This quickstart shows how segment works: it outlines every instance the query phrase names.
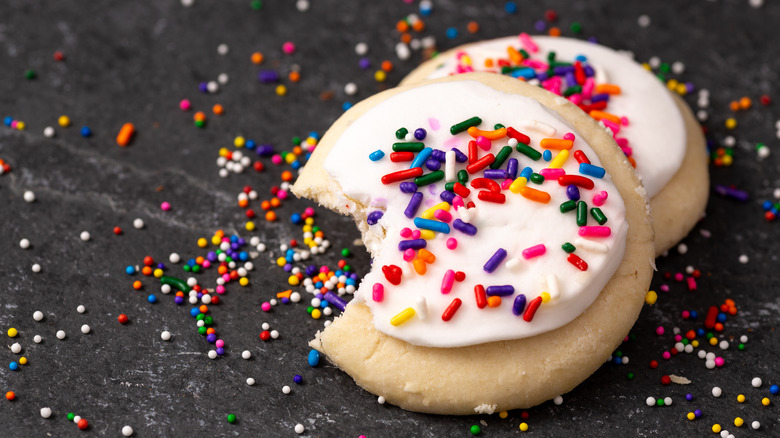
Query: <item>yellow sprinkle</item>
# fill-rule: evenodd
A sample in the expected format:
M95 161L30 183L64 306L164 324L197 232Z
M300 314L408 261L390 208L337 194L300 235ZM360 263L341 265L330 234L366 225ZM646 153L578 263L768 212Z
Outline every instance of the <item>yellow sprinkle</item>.
M321 316L321 311L318 309L313 309L311 315L313 319L319 319Z
M729 166L733 164L733 157L730 155L726 155L722 157L722 164L725 166Z
M214 245L219 245L221 242L221 238L215 235L211 239L211 243Z
M7 332L8 336L13 338L17 336L18 332L16 328L9 328Z
M159 278L163 276L164 273L162 269L155 269L153 273L153 274L155 278Z
M19 363L22 365L26 365L28 361L26 357L22 357L19 359Z
M277 265L280 266L284 266L286 263L286 259L283 257L279 257L277 260Z
M470 57L471 56L465 55L460 58L460 62L464 65L468 65L468 66L472 65L472 61Z
M542 299L542 302L545 303L549 302L551 298L550 294L547 292L542 292L540 295Z
M275 90L276 94L279 96L285 96L287 93L287 89L285 85L278 85Z
M684 97L687 93L687 88L684 84L680 83L682 84L678 84L676 88L675 86L675 92L680 95Z
M71 123L69 117L65 115L63 115L58 118L58 124L62 127L68 127L70 124Z
M569 156L569 150L563 148L550 162L548 168L555 169L562 167ZM511 191L511 185L510 188Z
M762 399L762 405L767 406L769 406L771 402L769 398L766 397Z
M285 161L287 164L291 164L297 160L297 156L296 155L292 153L288 153L285 157Z
M294 275L291 275L288 279L288 283L293 286L297 286L298 285L300 281L298 277Z
M446 202L442 202L429 208L422 213L421 217L425 219L434 219L434 214L436 210L441 209L447 211L450 209L450 204Z
M657 301L657 297L658 299L657 293L654 291L648 291L646 295L645 302L649 305L654 305Z
M709 340L710 345L714 346L718 344L718 342L717 338L713 337Z
M736 427L740 427L744 424L744 420L742 418L738 417L737 416L734 420L734 424Z
M524 422L519 425L519 427L520 431L524 432L528 430L529 427L527 423Z
M311 232L312 230L312 226L309 224L302 226L302 231L305 232ZM309 219L311 218L307 218L307 220Z
M499 417L502 419L506 419L508 416L508 412L506 411L502 411L499 413Z
M254 222L252 221L248 221L245 225L246 230L251 231L255 230L256 226Z
M235 137L234 142L233 141L235 147L240 148L244 146L245 146L246 142L244 137L240 136L236 136L238 137Z
M205 248L208 244L208 242L206 238L199 238L197 241L197 243L198 247L203 248Z
M394 326L398 326L406 322L410 319L415 315L415 310L410 307L405 309L393 317L390 322Z
M384 82L386 79L386 74L384 71L380 70L379 70L375 72L374 77L377 82Z
M519 193L521 189L525 186L527 182L527 178L523 177L518 177L510 184L509 188L512 193Z
M646 70L650 71L652 70L651 66L647 63L642 63L641 66Z
M744 395L743 394L739 394L737 397L737 401L740 403L746 402L745 401L746 399Z
M25 123L22 121L17 121L16 128L17 130L21 130L20 131L25 129Z
M308 225L313 225L314 223L314 219L310 217L308 217L307 219L306 217L305 224Z
M672 91L674 91L677 86L679 82L675 79L669 79L671 80L667 81L667 88Z
M719 433L721 430L721 426L718 424L714 424L712 427L712 431L715 433Z
M239 280L239 284L242 286L246 286L249 285L249 279L246 277L241 277Z
M689 412L687 415L687 419L692 421L696 419L695 414L694 412Z
M436 235L434 231L428 230L420 230L420 238L427 240L431 240L436 237L434 236Z
M734 129L737 125L737 121L733 118L728 118L725 122L725 127L728 129Z
M697 340L693 340L692 342L691 340L691 345L695 348L697 348L699 345L699 341Z

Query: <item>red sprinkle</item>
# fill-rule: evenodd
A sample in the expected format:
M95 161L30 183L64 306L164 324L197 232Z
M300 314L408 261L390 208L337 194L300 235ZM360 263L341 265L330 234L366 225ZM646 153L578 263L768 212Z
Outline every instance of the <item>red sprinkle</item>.
M477 284L474 288L477 307L481 309L487 307L487 301L486 292L484 286Z
M491 164L495 161L495 157L492 153L488 153L488 154L477 160L473 162L466 167L467 172L471 174L478 172L482 170ZM422 172L422 169L419 170Z
M582 176L576 175L563 175L558 178L559 185L564 186L573 185L589 190L594 188L594 182L588 178Z
M513 128L508 126L507 131L507 135L512 138L518 141L518 143L528 144L530 143L530 139L531 138L526 135L519 132Z
M469 189L459 182L456 182L453 186L453 192L465 199L467 197L470 195L470 189Z
M665 375L661 377L661 383L666 386L671 384L671 378L667 375Z
M471 186L476 189L487 189L492 192L500 192L500 185L496 182L490 179L486 178L474 178L470 183Z
M462 302L459 298L455 298L449 305L445 310L441 316L442 320L446 322L450 320L461 306Z
M393 162L403 162L412 161L414 158L414 153L412 152L405 151L401 152L392 152L390 155L390 160Z
M382 267L382 271L386 278L391 284L395 285L399 285L401 281L402 269L395 265L386 265Z
M260 333L259 338L264 341L268 341L269 340L271 336L269 331L265 330Z
M570 253L567 258L567 261L573 265L577 268L582 271L586 271L588 268L588 264L578 256L574 253Z
M120 314L117 319L120 324L124 324L128 323L129 320L127 315L125 314Z
M506 197L503 193L482 190L478 192L478 199L488 202L498 203L501 204L505 203Z
M713 329L715 325L717 316L718 314L718 307L716 306L711 306L708 310L707 316L706 316L704 324L705 328L709 329Z
M468 142L468 160L470 164L473 163L478 160L478 147L476 141L472 140Z
M413 167L415 168L406 169L390 173L385 175L381 177L381 182L384 184L390 184L396 182L402 181L407 179L419 177L424 173L422 167Z
M588 158L584 152L580 150L576 150L573 154L573 156L578 163L583 164L581 163L591 164L590 160Z
M542 297L538 296L529 302L523 315L523 319L527 322L531 322L535 314L542 302Z

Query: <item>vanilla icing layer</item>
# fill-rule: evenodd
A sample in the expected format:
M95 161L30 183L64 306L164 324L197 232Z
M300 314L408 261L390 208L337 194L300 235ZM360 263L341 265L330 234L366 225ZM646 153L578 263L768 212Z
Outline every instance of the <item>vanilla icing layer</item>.
M597 69L596 82L607 82L621 87L621 94L612 96L606 111L615 115L627 117L629 122L617 135L627 139L636 163L636 171L642 180L649 197L654 197L670 180L679 169L687 146L686 132L682 117L671 95L661 81L627 56L597 44L569 38L537 36L532 38L540 50L531 58L546 60L548 53L555 52L559 61L572 62L579 56L583 56ZM508 59L507 46L517 49L524 47L517 36L496 39L470 45L462 52L469 57L474 71L497 72L497 68L485 68L485 59ZM440 60L441 64L428 78L446 77L457 72L460 53Z
M538 121L556 129L555 139L570 131L576 137L571 152L581 149L595 166L600 165L597 155L562 118L533 99L496 90L477 81L453 81L425 85L398 93L375 105L345 130L325 160L324 169L340 185L348 209L365 208L365 214L379 210L385 213L363 236L373 257L373 267L363 280L355 295L371 309L376 329L412 344L435 347L454 347L533 336L563 326L577 317L592 303L620 265L625 249L627 227L624 203L608 174L603 178L591 178L596 186L591 190L580 189L581 199L592 208L594 195L606 191L609 197L601 207L612 235L590 240L608 248L606 254L579 245L574 253L589 264L584 273L568 261L562 245L577 241L579 228L575 220L576 212L560 213L559 205L568 200L565 188L554 177L538 185L530 182L528 186L549 193L551 200L546 204L533 201L509 190L500 190L507 198L503 205L478 199L478 190L466 184L472 193L464 201L476 204L463 216L464 207L449 209L454 218L464 217L479 230L472 236L456 230L450 220L450 234L436 233L425 248L436 256L435 262L426 265L427 274L419 275L398 249L402 228L416 229L412 220L403 214L412 195L400 192L399 183L382 184L381 175L409 168L410 162L393 163L389 157L397 129L404 126L411 133L420 127L426 130L425 146L446 151L456 147L465 153L471 137L466 132L450 135L449 127L474 116L482 118L479 129L490 130L498 123L514 128L530 137L530 146L541 152L540 141L549 136L522 127L529 121ZM516 292L502 298L501 306L477 308L474 289L477 284L485 286L512 285ZM547 291L557 296L542 304L530 322L512 312L513 301L520 292L530 301ZM424 210L439 203L445 180L431 185L419 187L424 199L415 217L420 217ZM543 159L534 161L514 149L510 156L519 161L519 170L529 166L537 173L551 164ZM448 270L465 272L464 281L455 281L449 293L441 293L442 280ZM400 285L392 285L382 272L382 266L397 265L403 272ZM482 268L500 247L507 251L507 256L491 274ZM415 316L398 326L391 325L391 319L406 308L416 308ZM523 250L540 244L545 244L546 254L527 260L522 256ZM441 315L456 297L463 303L449 322L443 321ZM570 156L563 167L567 175L580 175L578 162ZM373 286L383 284L384 296L380 303L373 300ZM489 152L494 153L507 144L508 138L493 141ZM375 162L370 160L369 154L380 149L387 155ZM447 249L447 238L457 238L457 249ZM507 261L518 258L519 266L508 268ZM598 225L588 213L588 226ZM481 171L470 176L472 180L483 175ZM468 163L458 163L457 169L464 169ZM480 157L489 153L480 149Z

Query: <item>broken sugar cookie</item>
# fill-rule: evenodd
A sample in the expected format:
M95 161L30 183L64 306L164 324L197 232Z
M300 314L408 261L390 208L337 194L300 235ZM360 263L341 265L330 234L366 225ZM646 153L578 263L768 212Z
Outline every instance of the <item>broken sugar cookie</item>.
M656 234L656 255L660 255L684 238L704 214L709 192L708 160L705 140L700 126L683 100L669 91L658 78L624 54L594 43L562 37L518 35L464 45L443 53L421 65L402 80L402 85L427 79L474 71L498 73L539 85L551 92L566 97L603 124L632 162L650 197Z
M472 73L384 91L359 103L339 118L323 137L291 191L354 218L373 261L372 267L343 313L310 343L364 388L407 410L440 414L468 414L530 407L569 391L595 371L621 343L638 316L652 275L653 235L645 193L626 158L603 128L573 104L544 90L498 75Z

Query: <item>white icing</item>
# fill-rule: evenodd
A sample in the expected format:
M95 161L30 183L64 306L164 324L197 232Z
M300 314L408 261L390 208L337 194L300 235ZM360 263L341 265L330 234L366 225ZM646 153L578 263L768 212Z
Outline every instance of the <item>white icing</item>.
M594 300L620 264L624 253L627 228L624 203L608 175L603 179L594 178L594 190L581 189L582 199L592 206L593 195L603 190L610 194L602 207L612 231L611 237L593 239L609 247L604 253L580 248L575 252L590 265L586 272L580 271L567 261L561 245L579 237L574 212L560 214L559 205L567 200L564 187L555 180L529 186L548 192L552 198L549 204L540 204L505 189L506 205L484 202L477 198L477 190L469 186L476 209L467 210L479 232L473 237L454 229L448 234L438 234L426 244L437 260L427 266L427 275L419 276L398 249L401 228L416 228L403 213L411 196L400 192L398 183L386 185L380 181L381 175L408 168L410 163L392 163L389 158L395 131L402 126L413 132L418 126L428 130L425 146L445 150L444 144L456 144L464 153L470 137L465 132L452 137L448 127L476 115L483 119L480 129L491 129L496 122L512 127L524 120L536 120L556 129L560 136L571 131L576 137L573 150L581 149L595 165L599 165L598 157L570 126L556 114L530 98L501 92L475 81L457 81L425 85L396 94L379 103L347 127L325 160L324 169L340 186L346 196L368 207L375 198L386 199L386 213L364 236L374 258L372 270L364 278L356 294L371 310L376 328L389 335L417 345L451 347L533 336L563 326L581 314ZM529 323L512 313L512 304L517 293L525 294L529 302L546 290L550 275L555 275L559 297L541 305L533 320ZM473 289L477 285L514 285L515 295L503 298L500 307L478 309ZM423 295L428 313L424 321L416 315L400 326L391 326L390 319L406 308L417 308ZM441 201L439 195L445 186L442 182L417 189L425 196L417 215ZM443 276L448 269L465 272L466 280L454 283L449 295L440 293ZM395 287L385 279L380 267L393 264L403 269L402 283ZM499 247L509 253L494 273L485 273L483 266ZM529 166L538 171L549 164L542 159L535 162L513 150L511 157L519 160L519 169ZM546 244L546 254L529 260L523 259L522 250L541 243ZM464 303L449 322L444 322L440 316L455 297ZM378 304L372 300L372 287L377 282L384 284L384 300ZM567 174L578 174L578 164L571 156L563 166ZM543 134L527 130L532 146L538 150ZM379 147L388 155L376 162L369 161L368 155ZM450 236L459 240L456 250L448 250L445 243ZM493 142L491 152L495 153L507 143L507 138ZM428 121L432 116L441 124L438 130L431 129ZM518 266L511 270L504 265L519 257ZM451 208L454 219L465 210ZM598 225L590 217L588 225Z
M619 116L627 116L630 125L622 127L619 136L627 138L632 149L632 157L637 161L636 170L641 178L649 196L654 197L671 179L679 169L687 146L686 130L679 109L661 81L627 56L597 44L569 38L537 36L532 38L539 48L539 52L531 55L533 59L546 59L549 52L554 51L559 61L571 62L579 55L585 55L596 72L595 79L597 84L607 82L621 87L621 94L611 97L606 111ZM491 40L471 45L463 52L469 56L474 71L498 71L484 67L486 59L508 59L507 47L521 48L518 37L514 36ZM456 55L440 60L442 65L427 77L434 78L452 75L458 64Z

